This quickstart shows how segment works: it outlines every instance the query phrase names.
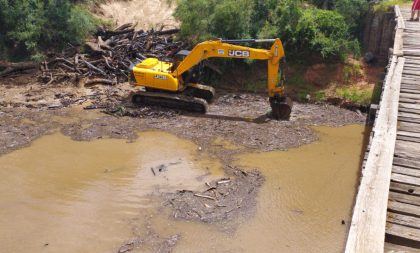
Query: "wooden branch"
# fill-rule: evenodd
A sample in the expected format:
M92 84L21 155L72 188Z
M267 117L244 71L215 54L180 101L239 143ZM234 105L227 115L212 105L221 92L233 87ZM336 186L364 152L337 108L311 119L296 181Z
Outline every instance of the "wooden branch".
M85 82L85 86L91 86L97 84L98 84L115 85L116 83L115 81L107 79L103 79L98 78L94 79L91 79Z
M111 48L108 44L107 46L107 43L103 41L101 36L98 36L97 42L99 47L100 48L104 50L111 50Z
M97 67L90 63L85 60L82 60L83 63L89 68L95 71L100 73L101 74L105 76L106 74L105 72Z
M51 65L58 62L62 62L68 65L72 66L75 64L66 59L62 58L56 58L47 63L47 65Z
M0 77L1 77L5 76L13 72L17 71L21 71L30 69L34 69L39 67L39 63L35 62L25 62L13 63L4 61L0 61L0 68L4 68L4 70L0 72Z
M106 31L105 34L106 37L112 36L125 34L129 33L134 32L134 29L125 29L127 30L113 31Z
M89 50L95 53L102 54L105 52L97 43L89 42L85 42L85 47Z
M158 31L157 31L152 34L157 35L170 35L178 33L181 30L179 29L168 29L170 30Z
M119 31L124 30L128 28L130 28L134 25L131 23L126 23L128 24L124 24L116 28L114 31Z

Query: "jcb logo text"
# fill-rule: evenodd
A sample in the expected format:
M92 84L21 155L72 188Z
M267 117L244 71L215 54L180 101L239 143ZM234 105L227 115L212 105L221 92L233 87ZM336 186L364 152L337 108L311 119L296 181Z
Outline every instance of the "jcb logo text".
M246 57L244 58L250 57L250 53L249 51L235 50L229 50L229 56L234 57Z
M167 77L163 75L155 75L154 78L156 79L163 80L167 80Z

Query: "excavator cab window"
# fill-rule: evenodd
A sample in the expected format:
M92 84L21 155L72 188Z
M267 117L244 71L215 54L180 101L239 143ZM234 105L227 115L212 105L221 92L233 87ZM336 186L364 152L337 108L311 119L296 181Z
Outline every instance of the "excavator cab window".
M191 52L192 51L186 50L182 50L180 51L174 55L174 61L172 67L172 71L175 71L179 65Z
M183 80L187 83L193 82L198 82L200 81L200 77L202 73L202 62L200 62L200 63L189 70L182 75ZM172 71L175 71L179 65L191 52L192 51L186 50L182 50L175 54L174 57L174 61L172 67Z

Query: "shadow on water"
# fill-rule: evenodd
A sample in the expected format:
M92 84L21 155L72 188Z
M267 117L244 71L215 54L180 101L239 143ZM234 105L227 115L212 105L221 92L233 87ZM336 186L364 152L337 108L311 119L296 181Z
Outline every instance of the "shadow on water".
M375 121L376 111L369 110L368 108L368 113L366 119L364 127L362 144L360 149L359 176L355 186L356 190L356 194L354 195L353 206L355 205L358 191L360 183L361 183L362 175L362 170L364 169L365 161L367 160L370 142L372 134L373 124L374 119ZM375 96L375 93L372 97L371 101L371 105L379 103L379 98ZM374 90L378 90L378 85L380 90L382 86L382 84L376 84ZM345 247L345 244L342 246ZM374 113L374 115L371 114ZM380 98L380 93L379 96Z
M270 118L269 114L264 114L256 118L251 118L235 116L220 115L212 114L203 114L189 113L185 113L185 115L186 115L199 118L214 119L227 121L244 122L259 124L263 124L268 122L273 119Z

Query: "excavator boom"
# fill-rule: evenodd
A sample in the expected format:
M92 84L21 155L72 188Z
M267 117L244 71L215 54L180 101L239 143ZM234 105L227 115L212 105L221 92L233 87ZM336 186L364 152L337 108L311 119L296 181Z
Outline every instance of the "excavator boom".
M190 53L179 65L172 73L173 76L179 77L186 72L202 61L209 58L227 58L246 59L267 60L268 64L268 88L269 96L272 97L276 94L279 94L283 92L283 88L278 86L279 78L278 79L280 61L285 57L284 49L280 39L272 39L268 40L224 40L208 41L198 44ZM267 42L272 42L273 44L270 50L252 48L236 45L236 43L265 43Z

